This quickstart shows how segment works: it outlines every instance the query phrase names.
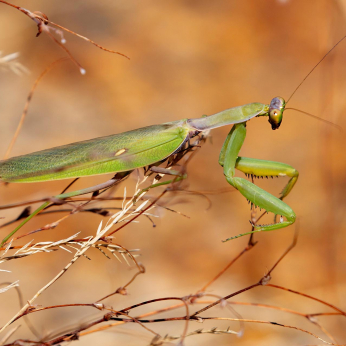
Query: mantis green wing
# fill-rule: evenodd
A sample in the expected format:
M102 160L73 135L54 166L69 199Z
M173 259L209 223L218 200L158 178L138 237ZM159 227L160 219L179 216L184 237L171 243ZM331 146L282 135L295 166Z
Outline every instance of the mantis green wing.
M122 133L66 145L12 158L4 161L0 161L0 179L6 182L34 182L65 179L91 175L128 171L161 161L176 151L185 141L191 129L186 123L186 119L178 121L150 126Z

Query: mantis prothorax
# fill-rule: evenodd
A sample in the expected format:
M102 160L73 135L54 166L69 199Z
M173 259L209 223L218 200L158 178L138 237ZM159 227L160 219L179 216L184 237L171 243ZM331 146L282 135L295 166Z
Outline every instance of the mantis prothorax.
M286 103L282 97L274 97L269 105L260 103L252 103L228 109L210 116L193 119L186 119L145 127L130 131L105 137L74 143L0 161L0 179L4 182L11 182L24 183L57 180L110 173L117 173L119 180L135 169L159 163L183 149L186 142L199 134L223 126L234 124L225 141L220 154L219 162L223 169L227 182L234 187L249 201L255 206L281 216L279 222L265 225L255 225L252 232L241 234L235 238L250 233L264 231L271 231L287 227L295 222L296 216L294 211L282 200L290 193L297 181L299 172L288 164L270 161L248 158L239 156L239 152L243 144L246 134L246 122L255 117L267 117L273 130L278 129L281 124ZM251 176L263 177L286 176L290 178L279 198L276 197L245 179L235 176L235 169ZM46 202L25 220L9 235L3 240L2 244L6 241L28 220L46 207L50 202ZM90 192L88 188L55 196L55 198L61 199ZM304 81L316 67L345 37L331 49L303 80ZM296 92L301 83L291 96Z

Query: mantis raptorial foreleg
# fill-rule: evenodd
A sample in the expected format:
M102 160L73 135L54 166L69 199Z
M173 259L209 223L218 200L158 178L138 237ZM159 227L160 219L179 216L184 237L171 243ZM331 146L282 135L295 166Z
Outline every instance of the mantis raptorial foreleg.
M285 203L282 200L292 189L298 177L298 172L290 166L281 163L237 157L246 135L246 130L245 123L241 123L233 126L224 143L219 160L220 165L223 166L226 179L231 185L241 192L243 196L256 206L273 213L277 215L285 216L286 220L279 223L267 225L255 225L253 232L245 233L248 234L261 231L270 231L282 228L291 225L295 220L295 214L291 208ZM236 168L244 172L258 176L275 175L273 176L286 175L291 176L291 179L282 192L281 200L245 179L234 176ZM236 238L245 234L241 234L232 238Z
M298 179L299 173L298 171L288 164L272 161L263 160L244 157L238 157L236 161L235 168L239 170L247 175L251 175L259 177L282 177L286 176L290 177L290 179L280 194L280 198L281 200L287 196L293 188Z

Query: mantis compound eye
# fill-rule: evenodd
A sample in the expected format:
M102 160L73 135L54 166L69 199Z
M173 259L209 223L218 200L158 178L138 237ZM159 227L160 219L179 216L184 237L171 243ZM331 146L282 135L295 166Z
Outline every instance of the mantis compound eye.
M285 108L285 101L283 98L279 97L275 97L271 102L269 108L269 122L271 125L273 130L278 129L280 126L282 121L283 113L283 112Z
M281 111L278 109L272 109L269 113L269 121L271 125L273 130L279 128L282 121L282 111Z

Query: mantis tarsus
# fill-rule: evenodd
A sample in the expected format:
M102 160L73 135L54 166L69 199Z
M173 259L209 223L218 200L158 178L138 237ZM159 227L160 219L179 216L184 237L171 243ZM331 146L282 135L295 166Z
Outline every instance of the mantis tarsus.
M158 163L179 152L187 141L201 133L219 127L233 124L220 153L219 162L223 168L225 177L229 184L236 188L244 197L254 205L264 210L281 216L279 222L265 225L255 225L252 232L240 234L234 238L255 232L277 230L295 223L296 216L293 210L282 200L290 193L298 179L298 171L289 165L277 162L241 157L239 153L246 135L246 122L255 117L267 117L273 130L278 129L281 123L286 104L284 99L280 97L274 97L269 105L260 103L252 103L228 109L207 117L192 119L185 119L146 127L118 134L70 144L0 161L0 180L7 182L37 182L63 179L110 173L117 173L119 180L135 169ZM263 177L288 176L290 179L281 193L280 199L276 197L245 179L235 176L235 168L247 175ZM46 207L50 202L46 202L32 214L8 236L3 240L2 244L6 241L27 221ZM88 189L58 195L54 197L61 199L90 192ZM342 41L344 37L328 52L303 80L304 81L316 67L335 46ZM299 87L301 82L290 98Z

